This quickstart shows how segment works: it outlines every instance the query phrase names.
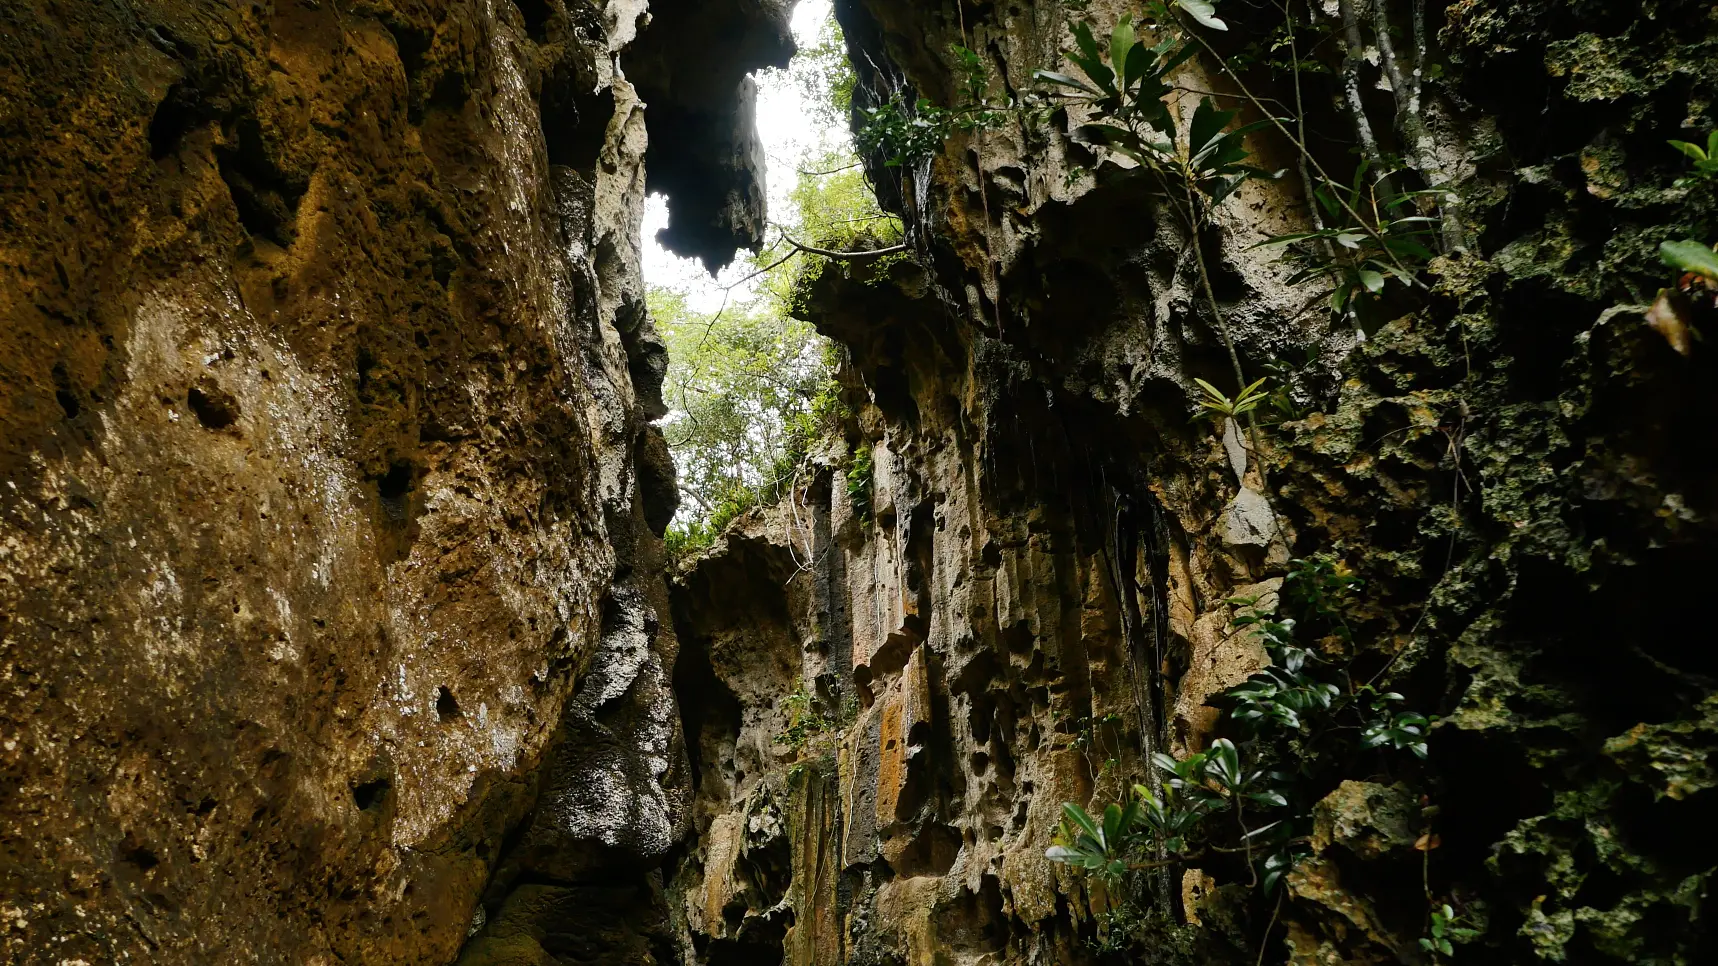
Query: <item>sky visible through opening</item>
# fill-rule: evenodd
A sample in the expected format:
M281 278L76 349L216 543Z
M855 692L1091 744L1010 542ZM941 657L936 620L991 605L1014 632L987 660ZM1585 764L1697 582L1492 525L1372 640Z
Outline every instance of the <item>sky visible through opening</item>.
M821 129L800 88L785 71L771 70L759 74L758 130L767 154L768 169L766 177L770 214L774 219L789 208L788 194L793 188L802 159L846 142L848 131ZM656 233L668 225L671 213L665 196L653 193L647 201L644 220L643 275L648 284L673 288L686 293L688 308L712 314L723 306L724 288L754 271L747 261L739 257L714 280L695 260L679 257L658 244ZM792 30L801 50L816 44L821 29L831 15L831 0L801 0L793 11ZM755 290L755 283L735 288L730 297L741 302Z

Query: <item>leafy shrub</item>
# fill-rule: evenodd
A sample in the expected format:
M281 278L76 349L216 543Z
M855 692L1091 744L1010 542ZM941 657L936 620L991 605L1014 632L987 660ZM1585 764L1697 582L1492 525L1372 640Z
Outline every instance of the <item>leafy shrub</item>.
M1139 783L1124 801L1108 805L1098 820L1074 803L1067 803L1049 859L1083 869L1116 884L1133 872L1178 861L1189 861L1211 852L1244 854L1256 885L1269 894L1296 863L1311 825L1311 804L1340 782L1357 754L1405 751L1424 759L1431 719L1403 708L1403 695L1352 683L1352 671L1296 640L1304 625L1346 645L1353 641L1343 613L1354 604L1361 583L1344 565L1324 556L1292 561L1279 596L1297 616L1264 614L1257 599L1231 598L1237 612L1231 626L1257 634L1273 664L1224 694L1228 720L1243 740L1220 736L1204 751L1179 760L1158 753L1151 762L1161 776L1155 789ZM1278 771L1269 765L1273 759L1292 766ZM1312 762L1334 763L1321 772Z

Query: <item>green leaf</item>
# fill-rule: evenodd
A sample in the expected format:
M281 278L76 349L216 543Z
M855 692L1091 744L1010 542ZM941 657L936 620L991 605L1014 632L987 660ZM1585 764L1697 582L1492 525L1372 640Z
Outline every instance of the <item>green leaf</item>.
M1246 159L1245 138L1252 133L1272 126L1283 119L1272 120L1267 119L1248 123L1234 130L1226 132L1220 140L1222 147L1218 154L1219 167L1226 168L1233 166ZM1286 174L1287 168L1273 173L1256 168L1246 167L1236 169L1243 170L1252 176L1273 180ZM1231 116L1237 112L1230 112Z
M1178 6L1187 13L1196 21L1207 28L1223 31L1228 29L1226 23L1216 17L1214 3L1209 0L1176 0Z
M1085 809L1073 803L1064 803L1064 818L1074 826L1082 830L1094 839L1098 838L1101 834L1097 825Z
M1123 825L1123 811L1119 804L1112 803L1105 808L1102 829L1103 834L1100 841L1106 851L1111 849L1122 839Z
M1115 93L1114 72L1103 61L1096 41L1092 34L1089 23L1075 22L1071 28L1079 50L1079 54L1070 54L1070 59L1079 65L1096 86L1109 93Z
M1095 96L1103 97L1103 92L1085 82L1068 75L1052 71L1042 69L1034 71L1034 79L1043 82L1074 89Z
M1342 216L1342 206L1324 186L1316 186L1313 191L1316 199L1332 218L1338 218Z
M1124 16L1117 24L1111 35L1110 61L1117 73L1117 86L1124 94L1130 85L1128 73L1128 63L1130 55L1135 46L1136 36L1131 16Z
M1359 280L1370 293L1377 294L1383 290L1385 282L1384 275L1376 271L1362 268L1358 273Z
M1222 786L1232 792L1239 793L1243 784L1238 750L1231 740L1224 738L1213 742L1210 752L1211 756L1206 769L1208 775L1213 778Z
M1189 143L1195 154L1195 163L1221 134L1233 118L1236 112L1219 110L1211 98L1205 96L1197 107L1189 130Z
M1708 151L1695 144L1678 140L1669 140L1669 145L1695 161L1704 161L1708 159L1709 155ZM1718 138L1718 131L1713 135Z
M1126 87L1139 86L1133 97L1136 104L1159 101L1164 94L1168 93L1167 86L1159 83L1153 87L1147 83L1152 77L1151 64L1154 58L1152 51L1142 43L1136 43L1127 53L1121 64L1121 73L1128 79Z
M1183 45L1171 55L1166 58L1155 72L1154 76L1161 78L1173 71L1195 55L1197 51L1196 47L1191 42ZM1160 52L1167 51L1173 42L1173 38L1165 40L1158 48Z
M1308 240L1332 237L1329 230L1274 236L1252 246L1249 250L1254 249L1275 246L1285 245Z
M1661 256L1665 264L1682 272L1698 274L1709 280L1718 282L1718 255L1710 248L1694 240L1686 240L1674 242L1665 242L1660 247Z
M1388 239L1385 247L1394 253L1408 255L1423 261L1428 261L1435 257L1434 253L1424 246L1410 240L1402 239Z

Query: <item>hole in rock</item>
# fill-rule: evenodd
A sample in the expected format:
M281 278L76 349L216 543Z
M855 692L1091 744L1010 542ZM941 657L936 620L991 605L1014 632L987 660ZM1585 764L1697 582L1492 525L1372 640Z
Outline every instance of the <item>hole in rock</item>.
M404 520L407 514L407 499L414 482L414 468L410 461L395 461L385 474L378 479L377 486L378 494L385 512L392 520Z
M355 804L360 810L367 811L374 809L384 804L391 787L391 781L386 778L378 778L373 780L353 786L352 791Z
M462 711L455 696L447 686L441 686L438 690L438 695L436 703L436 711L441 721L445 722L462 716Z
M177 152L184 136L204 121L199 92L181 82L173 85L152 116L148 131L151 159L159 161Z
M117 856L120 861L135 867L139 870L146 872L158 865L160 861L159 856L151 849L136 842L134 838L128 835L121 845Z
M75 390L65 363L55 363L52 372L52 377L56 388L55 397L64 412L67 419L75 419L81 412L81 403Z
M541 43L544 39L544 29L553 12L549 0L513 0L522 15L528 35Z
M213 431L230 427L238 420L239 407L233 396L221 389L211 381L206 379L188 390L186 402L202 426Z

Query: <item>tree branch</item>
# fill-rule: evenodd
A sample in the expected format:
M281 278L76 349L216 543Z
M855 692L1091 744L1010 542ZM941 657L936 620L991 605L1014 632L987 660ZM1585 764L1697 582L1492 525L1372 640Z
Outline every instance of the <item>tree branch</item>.
M905 243L885 248L853 252L836 251L803 244L778 227L778 231L783 239L797 251L839 260L857 260L883 256L907 251L909 247Z
M1378 143L1365 110L1361 92L1359 65L1364 58L1364 42L1353 0L1337 0L1343 27L1344 47L1342 74L1344 92L1364 157L1373 165L1376 179L1381 182L1387 180Z

